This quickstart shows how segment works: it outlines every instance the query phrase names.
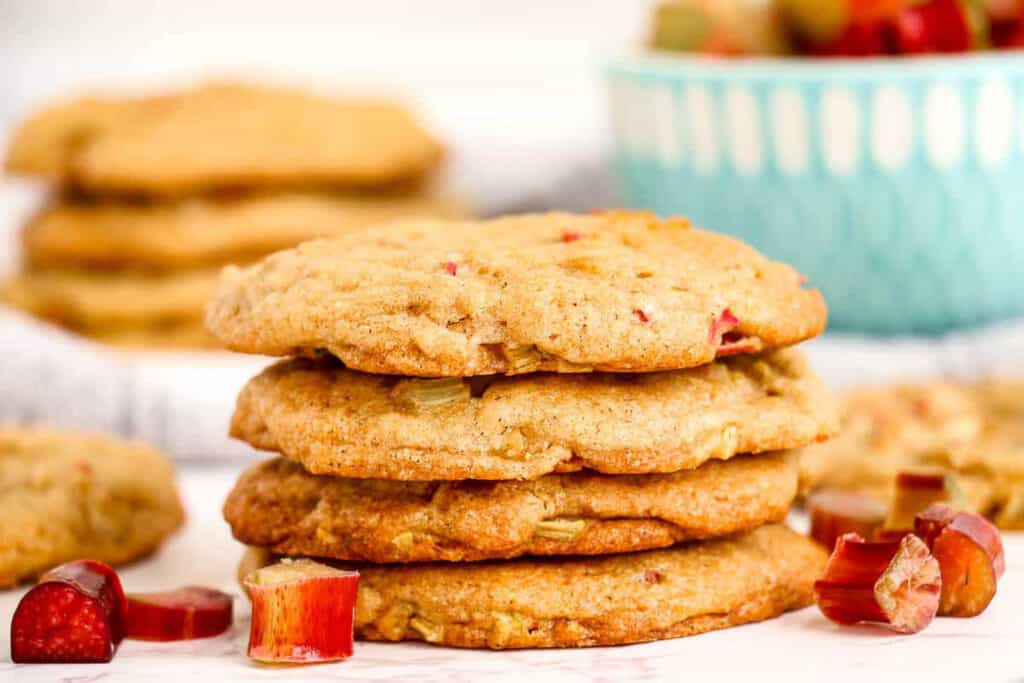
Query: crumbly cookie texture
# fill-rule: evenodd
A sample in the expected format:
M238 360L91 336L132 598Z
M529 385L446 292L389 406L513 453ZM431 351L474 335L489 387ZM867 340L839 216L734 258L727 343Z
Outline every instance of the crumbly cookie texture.
M357 188L403 185L418 181L435 168L443 154L440 145L403 106L388 101L331 98L296 89L217 83L161 98L161 106L149 108L141 114L103 126L71 150L60 150L69 160L69 182L92 193L161 196L176 196L243 187L330 187ZM66 105L60 123L71 129L78 113L88 115L82 102ZM43 129L38 119L46 120L50 112L44 112L14 139L28 135L28 129Z
M56 564L86 557L113 564L125 563L153 552L183 521L184 515L176 487L172 465L160 453L142 445L99 436L0 426L0 507L3 511L3 521L0 525L0 588L33 578Z
M434 561L471 561L534 555L597 555L667 547L683 541L721 537L784 519L796 493L798 470L796 456L774 453L705 464L696 470L664 475L551 474L532 481L405 482L309 475L300 465L281 458L261 463L244 473L225 503L224 514L237 540L249 545L269 547L275 553L383 563Z
M130 271L102 271L59 269L23 271L0 285L0 300L33 314L77 330L149 326L159 323L175 323L195 320L200 316L205 303L216 287L219 269L212 268L164 273L149 273Z
M842 424L839 436L828 442L801 450L801 490L805 492L815 488L837 488L889 499L896 472L901 470L938 467L956 473L973 507L993 517L1002 528L1024 528L1024 381L999 380L966 385L941 382L862 388L845 395L841 406Z
M530 479L549 473L589 469L612 474L663 473L695 468L710 460L725 460L737 454L789 449L825 439L837 429L836 407L829 391L812 372L801 352L790 349L759 355L737 356L689 370L635 375L599 373L570 375L544 374L439 381L371 375L345 369L333 359L294 359L278 362L250 381L240 393L230 433L260 449L278 451L316 474L401 480Z
M620 211L591 215L555 213L513 216L487 221L408 221L334 240L309 242L271 256L253 268L229 270L207 311L207 326L229 349L271 355L314 355L327 351L352 368L370 372L416 376L464 376L501 373L668 370L703 365L722 355L790 345L819 334L825 326L826 308L819 292L802 289L802 277L789 266L771 261L735 239L691 228L684 219L661 220L649 213Z
M314 238L342 235L399 218L426 217L458 218L469 215L468 207L455 199L422 195L346 195L285 192L224 198L197 198L171 203L143 204L62 200L44 210L22 233L23 254L31 268L128 267L164 270L193 268L249 261Z
M438 563L361 567L355 624L356 636L368 640L419 640L446 646L496 649L574 647L624 644L681 637L770 618L813 603L813 582L822 572L828 554L817 543L782 526L769 525L743 535L660 550L593 558L502 561L458 564ZM248 568L269 561L255 552L243 564Z

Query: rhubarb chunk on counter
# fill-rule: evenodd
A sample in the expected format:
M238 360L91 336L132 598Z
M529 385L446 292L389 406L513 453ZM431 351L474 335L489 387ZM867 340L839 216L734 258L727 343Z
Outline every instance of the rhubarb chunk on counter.
M243 582L252 600L252 618L248 651L248 656L259 661L281 663L309 663L341 660L353 655L354 617L359 574L353 571L344 571L309 560L283 560L279 563L251 572Z

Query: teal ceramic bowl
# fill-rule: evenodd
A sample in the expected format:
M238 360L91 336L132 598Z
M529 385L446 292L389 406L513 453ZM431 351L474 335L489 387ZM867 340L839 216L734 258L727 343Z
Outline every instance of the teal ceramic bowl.
M944 58L848 60L720 60L696 57L631 57L614 62L608 70L615 142L614 163L624 203L666 215L686 215L703 226L740 237L774 258L794 264L824 293L830 306L830 329L884 334L933 333L1024 315L1024 54L987 54Z

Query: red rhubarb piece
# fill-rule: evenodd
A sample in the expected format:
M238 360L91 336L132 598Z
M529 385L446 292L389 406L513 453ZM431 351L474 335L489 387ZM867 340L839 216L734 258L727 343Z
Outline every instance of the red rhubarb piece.
M173 591L129 595L127 601L127 615L125 627L125 637L131 639L158 641L173 641L212 637L223 633L231 626L233 613L233 600L231 596L218 590L195 586L187 586Z
M921 513L915 521L915 529L931 548L932 553L939 562L942 578L942 590L939 613L946 616L969 617L982 613L994 597L999 579L1005 571L1005 556L999 530L982 516L936 503Z
M61 565L45 573L36 585L23 596L16 609L11 624L11 659L18 663L86 663L110 661L122 639L126 608L123 590L116 572L105 564L88 560L80 560Z
M909 532L914 529L916 516L935 502L947 502L958 508L967 507L966 499L954 475L950 473L933 471L902 471L896 474L893 502L884 526L885 530Z
M562 242L569 243L577 241L581 238L581 233L574 231L565 231L562 235Z
M849 533L854 533L870 539L885 520L886 506L879 500L866 496L844 491L824 489L814 493L808 500L807 507L811 522L811 537L831 550L839 537Z
M842 625L868 622L881 624L901 633L919 632L930 623L938 611L941 586L939 565L922 540L911 534L896 542L867 542L856 534L847 534L839 538L825 570L823 578L814 584L815 598L820 610L829 619Z
M313 663L345 659L353 653L354 618L359 572L339 570L310 560L283 561L257 570L245 577L244 585L252 600L252 618L248 650L248 657L265 662Z
M452 276L456 276L457 272L457 263L450 261L444 264L444 268L447 273Z
M726 307L720 315L712 319L709 331L709 342L714 345L718 346L722 344L725 336L739 325L739 319Z
M650 318L644 310L638 308L633 310L633 313L641 323L650 323Z

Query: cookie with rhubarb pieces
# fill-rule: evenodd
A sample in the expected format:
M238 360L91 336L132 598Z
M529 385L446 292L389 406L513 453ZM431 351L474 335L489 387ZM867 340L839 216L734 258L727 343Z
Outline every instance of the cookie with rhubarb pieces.
M822 571L828 554L813 541L784 527L770 524L747 534L666 549L604 557L551 560L516 560L475 563L360 566L354 630L359 639L390 641L415 640L456 647L498 649L576 647L623 644L681 637L767 619L812 603L814 580ZM271 553L251 548L238 573L248 576L252 570L274 561Z
M346 369L333 359L280 361L250 381L240 394L230 433L261 449L278 451L314 473L363 478L417 480L524 479L585 468L611 474L642 474L692 469L707 461L735 455L792 448L827 438L837 427L831 395L797 350L786 350L757 355L738 356L690 370L635 375L603 373L574 375L538 374L516 377L421 379L371 375Z
M614 211L589 215L554 213L513 216L485 221L405 221L328 241L315 241L275 254L251 268L228 270L206 313L209 330L228 348L250 354L315 356L330 352L351 368L368 372L426 377L592 371L641 372L686 368L709 363L717 357L790 345L821 333L827 314L821 294L803 287L803 277L789 266L768 260L753 249L729 237L695 229L684 219L661 220L648 212Z
M182 523L184 515L170 462L160 454L142 445L98 436L0 426L0 509L4 510L0 534L0 587L7 587L35 577L61 562L87 557L111 564L126 563L151 553Z
M793 455L773 453L708 463L695 470L665 475L606 475L590 473L553 474L529 481L405 482L310 475L297 464L281 458L265 462L244 473L225 503L224 514L236 538L247 545L264 546L276 553L384 563L431 561L470 561L534 555L598 555L666 547L684 541L712 538L741 532L784 519L796 493L797 463Z

